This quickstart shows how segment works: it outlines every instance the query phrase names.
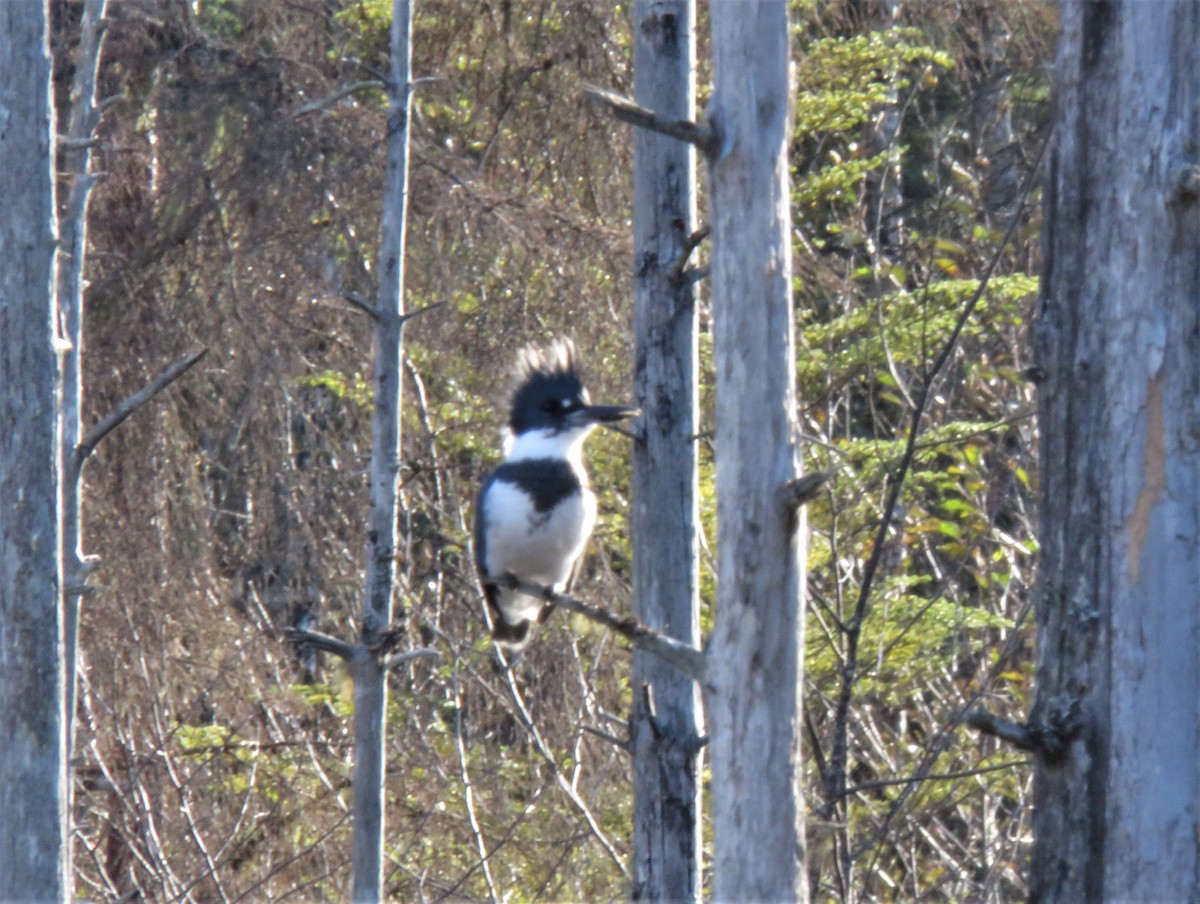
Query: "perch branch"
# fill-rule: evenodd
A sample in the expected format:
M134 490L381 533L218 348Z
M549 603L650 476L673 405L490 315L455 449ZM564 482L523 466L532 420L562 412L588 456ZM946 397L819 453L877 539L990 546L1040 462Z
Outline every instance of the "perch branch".
M207 354L208 349L204 348L198 351L188 354L174 362L140 390L124 399L102 420L91 428L75 448L73 467L76 474L99 443L120 424L164 389L184 374Z
M662 116L637 104L632 100L597 86L587 85L583 90L585 97L592 101L608 108L618 120L692 144L711 156L719 149L716 132L710 125Z
M703 651L649 628L633 618L618 616L608 611L531 582L521 581L509 575L507 581L510 588L541 599L603 625L623 636L635 646L652 654L703 685L706 678L706 660Z

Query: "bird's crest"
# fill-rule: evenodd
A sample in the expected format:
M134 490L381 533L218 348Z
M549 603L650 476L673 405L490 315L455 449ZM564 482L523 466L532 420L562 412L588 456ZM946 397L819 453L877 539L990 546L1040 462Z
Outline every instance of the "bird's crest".
M574 343L569 338L560 338L545 346L528 345L518 353L510 394L513 400L520 391L531 384L562 380L580 380L576 360Z

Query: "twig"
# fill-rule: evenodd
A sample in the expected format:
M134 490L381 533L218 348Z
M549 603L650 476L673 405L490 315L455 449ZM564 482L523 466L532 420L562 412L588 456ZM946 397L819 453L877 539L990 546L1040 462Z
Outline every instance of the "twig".
M1049 137L1042 144L1037 160L1022 189L1021 200L1001 240L982 273L975 291L960 312L948 338L926 374L912 412L904 450L897 471L891 478L881 520L862 577L852 616L847 622L846 649L834 718L834 741L832 746L824 812L827 819L831 816L834 808L844 797L848 746L849 711L858 669L858 645L869 601L888 535L898 509L900 494L916 453L921 423L941 372L957 347L962 332L986 290L1003 254L1021 221L1048 142Z
M381 314L377 306L357 293L353 292L346 292L341 296L355 308L366 314L376 321L380 319ZM446 305L446 301L432 303L413 311L401 314L399 318L399 323L404 326L407 322Z
M709 156L715 155L718 149L718 141L716 132L711 125L703 124L689 120L669 118L640 106L633 101L606 89L591 85L584 85L583 92L586 98L608 108L618 120L693 144Z
M357 645L353 645L324 633L297 628L288 628L283 631L285 637L297 645L306 644L319 650L333 654L346 661L351 660L360 649Z
M458 681L457 662L453 674L452 690L455 709L455 738L460 770L459 776L463 786L464 801L480 864L493 904L500 901L489 863L490 856L479 821L474 801L473 785L469 771L466 747L464 739L463 714L464 707Z
M417 309L413 311L402 314L400 319L402 325L429 312L445 306L448 302L443 301L433 303Z
M991 735L1009 743L1021 750L1036 752L1039 746L1033 732L1025 725L1014 723L996 716L982 709L976 709L968 713L965 719L966 724L985 734Z
M790 511L795 510L815 497L823 484L829 479L831 473L823 471L817 471L792 480L787 481L778 488L776 496L780 504Z
M510 588L546 601L564 609L582 615L591 621L601 624L622 635L635 646L652 654L701 684L705 684L707 671L705 655L703 651L652 629L633 618L620 616L534 583L519 580L508 574L507 583Z
M88 149L95 147L101 144L101 139L94 137L75 138L65 135L59 135L57 141L58 149L66 151Z
M991 765L943 773L916 774L898 778L867 781L847 788L844 793L847 795L899 785L907 785L927 781L950 780L981 775L1014 767L1030 765L1031 761L1027 759L1017 759Z
M311 101L298 108L292 115L292 119L295 120L330 107L339 101L359 91L369 89L386 89L388 84L378 79L372 79L353 82L327 96Z
M76 474L99 443L120 424L164 389L184 374L207 354L208 349L204 348L184 356L169 366L140 390L124 399L112 412L89 430L76 447L73 465Z
M580 728L585 732L603 740L629 753L632 748L628 740L622 739L610 733L596 727L585 724L580 724Z
M378 308L373 304L354 292L345 292L342 297L354 307L377 321L380 316Z
M414 660L426 658L435 659L440 657L440 651L432 648L419 648L417 649L392 655L383 662L383 667L385 671L389 671L401 665Z
M623 857L619 854L598 823L587 804L563 774L561 768L539 732L523 699L511 668L503 671L512 699L524 727L531 737L538 752L546 762L558 785L579 811L591 833L626 879L631 880L631 875ZM536 588L537 585L525 585Z
M691 272L687 268L687 263L691 255L696 249L711 233L711 226L706 224L688 235L678 258L671 269L671 280L678 280L688 274L695 273L695 267ZM708 267L700 268L707 271Z
M986 734L992 735L1021 749L1035 753L1043 763L1053 766L1059 764L1066 758L1072 742L1079 737L1085 727L1080 699L1076 697L1053 697L1040 711L1035 708L1034 714L1028 722L1019 724L997 717L980 708L971 710L963 719L967 724Z

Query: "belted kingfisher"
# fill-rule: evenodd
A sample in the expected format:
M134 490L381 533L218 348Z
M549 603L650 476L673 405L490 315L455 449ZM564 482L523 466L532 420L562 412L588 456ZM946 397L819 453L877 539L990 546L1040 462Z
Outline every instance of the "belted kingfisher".
M492 638L511 663L529 643L531 624L544 622L553 608L542 600L498 584L496 580L507 575L562 592L569 586L590 536L596 516L596 501L581 459L583 442L598 424L613 423L639 413L632 407L591 405L576 364L573 343L562 339L543 349L528 347L519 354L509 417L505 460L483 483L477 503L474 541L476 563L492 622Z

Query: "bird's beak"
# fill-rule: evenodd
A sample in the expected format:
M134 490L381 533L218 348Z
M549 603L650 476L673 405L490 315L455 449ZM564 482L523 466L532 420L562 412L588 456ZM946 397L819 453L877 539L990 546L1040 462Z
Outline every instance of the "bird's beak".
M612 424L630 417L640 414L640 409L634 407L622 406L589 405L579 409L571 414L571 419L582 425L591 424Z

